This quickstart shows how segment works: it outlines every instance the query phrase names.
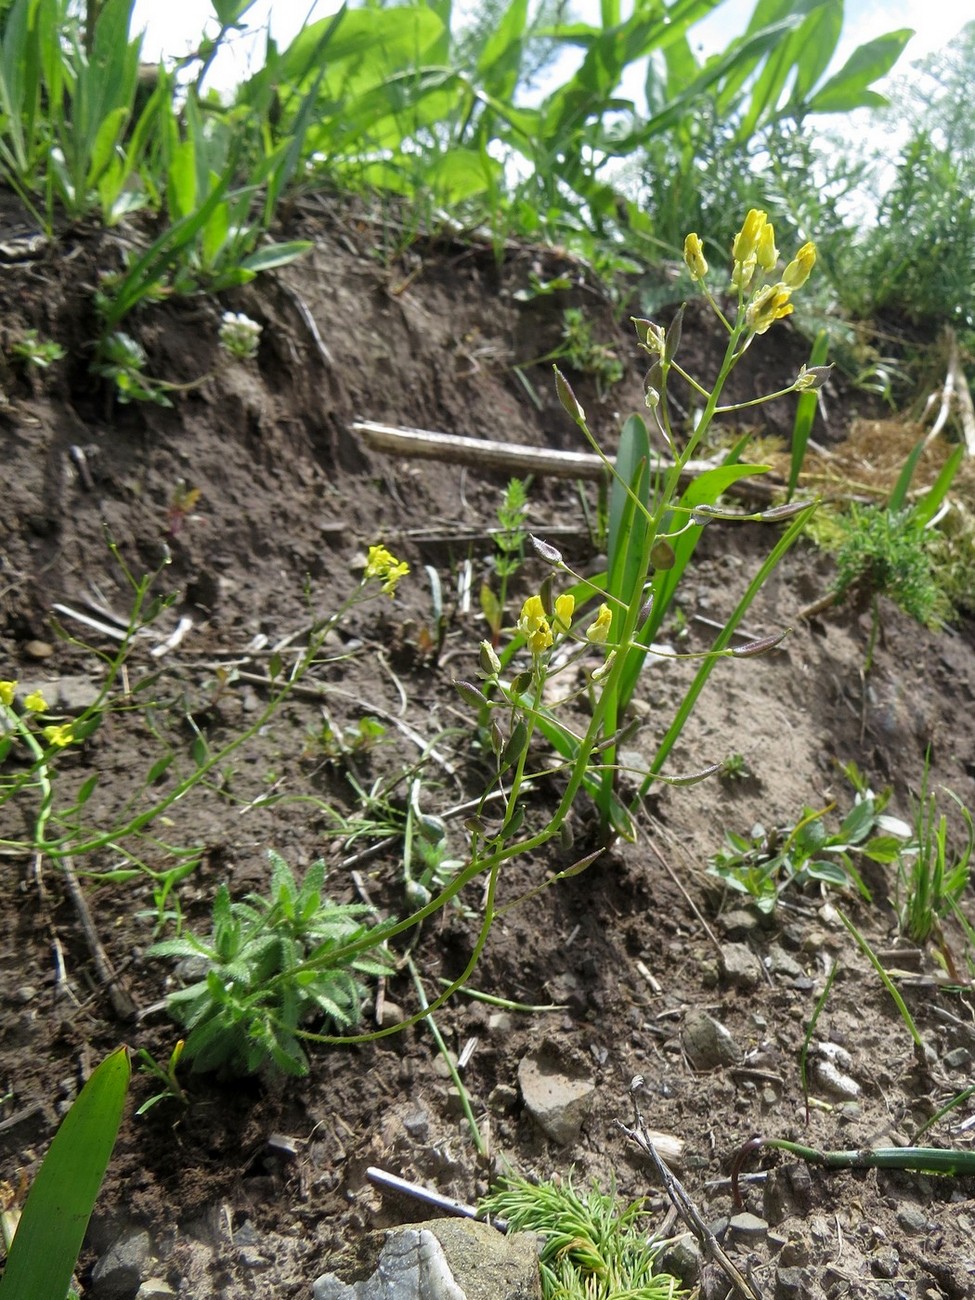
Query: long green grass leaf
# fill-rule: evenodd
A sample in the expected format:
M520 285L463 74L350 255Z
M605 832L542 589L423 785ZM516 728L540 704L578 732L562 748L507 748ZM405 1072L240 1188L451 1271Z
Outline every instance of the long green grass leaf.
M131 1069L126 1047L113 1052L93 1072L64 1119L37 1174L22 1213L0 1285L0 1300L65 1300L97 1194L101 1186L121 1121Z

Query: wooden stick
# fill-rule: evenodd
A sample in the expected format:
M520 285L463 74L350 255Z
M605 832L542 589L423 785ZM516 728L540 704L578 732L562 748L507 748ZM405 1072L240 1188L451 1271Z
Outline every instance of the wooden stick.
M468 437L368 421L355 421L350 427L371 449L390 455L421 459L432 459L513 473L531 472L557 477L599 481L609 474L601 458L592 453L563 451ZM750 499L767 500L772 499L774 484L749 478L730 485L727 492ZM721 463L721 459L688 461L681 476L681 483L686 484L705 471ZM666 471L672 464L662 456L654 464L655 469Z

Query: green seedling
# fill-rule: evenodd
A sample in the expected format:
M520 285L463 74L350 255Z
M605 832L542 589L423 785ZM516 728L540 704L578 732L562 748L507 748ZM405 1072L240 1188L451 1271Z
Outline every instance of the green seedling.
M941 922L961 900L968 887L972 852L975 847L975 828L971 814L959 798L950 791L946 792L958 807L965 829L965 840L961 849L954 857L949 850L947 815L938 812L937 797L929 788L929 754L925 760L920 793L915 800L913 843L905 848L898 862L897 908L903 933L916 943L923 944L934 934L940 934Z
M62 1300L67 1295L84 1236L114 1146L122 1118L130 1073L128 1051L122 1046L95 1068L65 1117L36 1176L20 1216L19 1225L8 1250L5 1270L0 1283L0 1300Z
M719 779L729 785L748 780L753 775L747 760L739 753L733 753L721 761L718 773Z
M710 858L708 870L734 892L748 895L760 911L771 914L785 889L819 883L842 889L854 888L867 900L870 895L853 861L857 855L885 865L897 860L909 836L909 827L882 814L889 796L858 790L855 801L836 831L829 831L826 818L834 805L818 810L806 807L794 826L768 831L757 825L748 837L726 832L726 847Z
M152 1077L157 1083L162 1085L161 1090L149 1097L137 1110L136 1115L141 1116L161 1102L174 1099L184 1106L189 1105L189 1100L177 1078L176 1072L185 1047L185 1040L179 1038L165 1065L160 1064L147 1049L141 1047L136 1055L140 1071Z
M441 891L464 865L463 861L451 856L446 822L440 817L424 813L420 806L421 782L417 779L411 783L403 839L403 871L405 891L408 904L414 908L425 905L437 893Z
M325 867L321 859L311 865L300 885L283 857L270 850L271 880L267 897L254 894L233 902L225 885L220 887L214 901L211 933L207 939L185 931L181 938L161 941L148 950L151 957L172 958L199 964L199 975L195 982L167 997L168 1012L187 1032L183 1053L196 1073L217 1070L227 1076L241 1076L272 1068L291 1075L307 1074L308 1061L301 1042L305 1025L313 1020L343 1031L358 1025L366 991L361 975L383 976L392 969L392 960L379 937L374 937L361 919L370 909L366 904L338 904L324 897ZM367 953L350 959L340 956L343 946L372 937Z
M655 1268L660 1247L654 1244L648 1229L643 1199L623 1205L614 1192L603 1193L595 1186L586 1194L577 1193L569 1177L562 1183L543 1181L536 1183L511 1175L500 1179L497 1189L479 1202L480 1212L506 1220L509 1229L541 1237L539 1264L543 1300L620 1300L623 1296L638 1300L674 1300L684 1294L675 1278Z
M66 355L63 347L54 340L42 339L36 329L28 329L11 346L11 354L30 369L47 369Z
M172 406L168 393L176 387L154 379L144 374L147 358L145 351L137 341L123 331L116 331L103 339L98 349L97 358L92 367L93 373L112 382L117 399L125 405L133 401L144 401L166 407Z
M623 364L614 349L608 345L594 339L592 323L580 308L567 308L563 313L562 344L555 356L563 358L569 367L579 372L591 375L595 379L598 397L601 401L611 387L622 380L624 372Z
M523 565L525 547L528 537L526 526L527 508L527 492L530 480L510 479L497 513L498 527L494 534L496 552L493 561L494 572L499 582L498 593L487 583L483 584L480 594L481 609L491 631L492 645L497 647L500 643L506 607L509 581Z

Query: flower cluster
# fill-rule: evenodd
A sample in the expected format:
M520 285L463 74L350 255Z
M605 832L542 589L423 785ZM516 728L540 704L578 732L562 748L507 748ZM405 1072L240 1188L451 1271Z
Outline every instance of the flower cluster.
M756 277L765 280L774 275L779 259L773 227L765 212L753 208L748 213L742 226L734 240L732 250L733 260L732 283L742 296L751 295L744 314L750 334L764 334L776 320L793 313L792 294L806 283L816 261L816 249L812 242L805 243L785 268L778 280L756 284ZM702 242L695 232L685 237L684 261L693 279L702 282L708 272L708 265L704 257Z
M382 592L393 598L398 582L410 572L408 563L397 560L385 546L375 545L369 548L364 574L366 579L376 579L382 582Z
M234 356L242 360L248 360L256 356L260 341L262 326L242 313L227 312L223 313L219 334L220 343Z
M556 638L569 631L575 610L575 597L567 593L556 598L552 607L552 615L548 616L541 595L530 596L524 602L516 628L525 638L530 654L537 656L553 645ZM601 645L607 642L612 624L612 611L605 602L599 606L595 619L586 629L585 637L588 642Z
M76 737L73 732L73 723L43 726L41 731L49 745L59 749L74 743ZM41 691L32 691L25 696L23 703L25 714L45 714L49 707ZM9 710L12 709L18 684L18 680L0 680L0 705Z

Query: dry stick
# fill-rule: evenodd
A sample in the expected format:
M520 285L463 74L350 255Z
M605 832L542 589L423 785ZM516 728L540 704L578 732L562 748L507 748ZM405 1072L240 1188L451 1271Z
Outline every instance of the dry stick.
M681 1218L699 1242L703 1251L710 1256L726 1275L740 1296L748 1300L763 1300L760 1294L747 1280L720 1245L695 1206L680 1182L662 1160L648 1131L640 1109L634 1101L637 1129L631 1129L618 1120L617 1125L623 1133L649 1156L672 1204Z
M113 1009L121 1021L129 1022L136 1018L137 1012L134 1002L122 985L109 957L100 940L86 900L73 870L67 861L61 861L60 871L82 927L90 951L97 976L107 990Z
M534 473L571 479L602 480L606 475L605 463L593 453L563 451L461 436L367 421L355 421L350 427L371 449L388 455L436 460L517 474ZM750 479L728 486L727 492L765 501L771 500L776 489L773 483ZM681 475L682 485L692 481L700 474L717 466L721 461L697 460L688 462ZM670 468L670 462L661 456L654 467L663 470Z

